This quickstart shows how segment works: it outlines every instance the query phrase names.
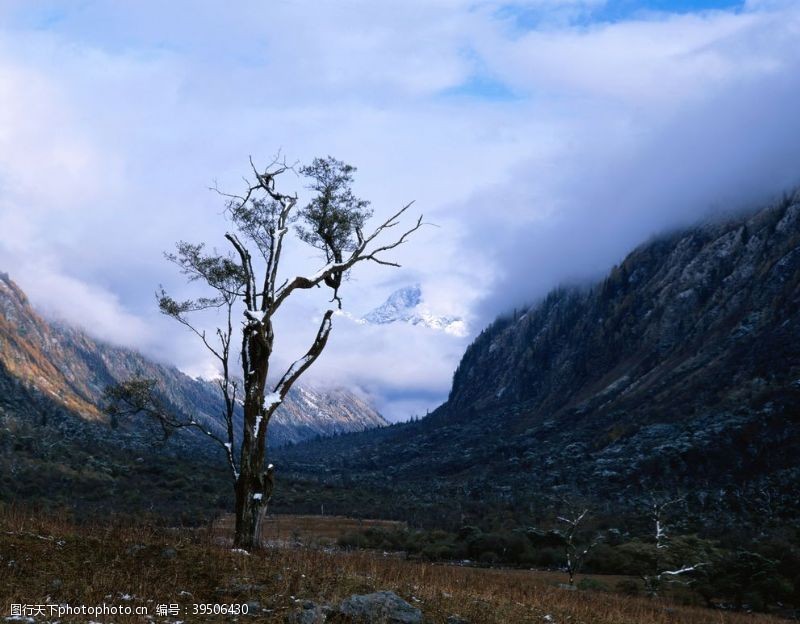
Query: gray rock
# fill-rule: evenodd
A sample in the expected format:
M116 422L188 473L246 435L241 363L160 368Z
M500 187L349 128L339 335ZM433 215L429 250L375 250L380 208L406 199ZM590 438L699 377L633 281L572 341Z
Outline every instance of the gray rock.
M128 555L135 555L142 551L146 549L145 545L136 543L130 546L125 550Z
M295 611L288 616L287 620L287 624L325 624L327 621L327 617L331 610L329 606L321 606L317 605L311 601L304 601L301 609Z
M370 594L350 596L341 603L339 610L342 614L349 616L358 622L365 622L371 624L421 624L423 620L421 611L392 592L382 591Z
M177 551L173 548L169 547L161 550L161 557L165 559L175 559L177 556Z

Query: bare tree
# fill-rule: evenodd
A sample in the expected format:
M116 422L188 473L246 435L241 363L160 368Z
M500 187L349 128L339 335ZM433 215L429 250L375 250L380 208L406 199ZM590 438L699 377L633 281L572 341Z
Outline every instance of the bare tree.
M696 557L704 544L695 544L693 540L680 539L676 540L670 535L666 522L666 517L668 509L685 501L684 497L660 499L654 493L651 497L650 517L654 531L654 541L649 550L651 562L650 568L642 574L646 591L652 596L658 595L664 583L674 583L689 584L682 580L685 575L689 575L708 565L708 562L690 562L689 557Z
M580 570L587 555L600 541L598 536L586 542L578 542L578 535L580 527L589 512L588 508L581 511L572 513L566 516L560 516L556 519L566 527L557 531L562 538L562 545L564 549L565 561L565 571L567 572L569 585L573 585L575 576Z
M566 500L560 501L567 509L564 514L556 517L559 527L544 531L532 528L528 529L526 533L529 539L536 547L545 548L558 548L563 551L565 564L564 569L568 576L569 586L573 586L575 575L579 573L587 556L602 540L602 534L591 536L580 529L589 513L589 508L580 508L576 509Z
M159 310L194 332L220 365L218 384L224 401L223 418L226 433L220 437L190 416L180 416L162 403L149 380L134 379L108 389L110 412L142 413L158 419L166 433L180 427L194 427L224 448L234 484L236 521L235 546L248 549L258 545L259 526L273 487L272 466L265 467L268 422L297 379L315 362L325 347L332 328L333 306L326 310L307 351L278 375L270 375L274 343L273 318L287 299L300 291L320 287L328 288L334 306L342 308L340 290L344 277L359 263L368 262L399 267L384 254L398 247L423 225L421 217L388 241L383 237L399 226L411 203L404 205L366 234L364 227L372 214L368 202L354 196L351 186L356 168L328 156L296 170L283 160L276 159L260 172L250 160L253 177L242 195L220 193L226 200L225 214L232 227L224 236L232 250L226 254L208 252L203 244L178 242L175 253L166 255L190 281L203 282L210 290L209 296L177 302L162 289L158 294ZM281 277L283 251L292 226L298 240L320 251L325 263L314 274ZM278 179L289 172L297 173L308 181L306 188L313 194L307 205L298 208L298 195L278 191ZM221 309L225 322L210 336L188 318L192 313L209 309ZM240 439L236 439L234 417L237 403L242 406L243 420ZM240 358L242 381L233 372L235 354ZM237 330L241 329L240 349L231 349ZM241 313L241 328L234 320Z

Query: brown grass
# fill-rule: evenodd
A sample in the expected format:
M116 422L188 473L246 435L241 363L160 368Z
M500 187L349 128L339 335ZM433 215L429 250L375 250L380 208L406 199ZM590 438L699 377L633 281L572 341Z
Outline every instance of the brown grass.
M299 541L305 544L334 543L345 534L370 528L380 528L386 530L402 530L408 528L405 522L382 520L357 519L340 516L324 516L275 514L266 517L263 524L262 534L264 541ZM233 532L234 522L234 516L230 513L214 523L214 534L221 539L229 539Z
M305 547L274 547L249 555L230 551L229 545L220 545L218 530L159 529L146 524L112 523L77 527L63 517L49 517L0 508L0 617L8 616L11 603L88 605L105 604L148 606L153 614L157 603L178 603L189 611L193 603L226 603L258 601L258 615L239 618L246 622L282 622L302 598L332 604L352 594L391 589L423 610L426 623L444 624L449 615L458 614L475 624L501 624L554 622L576 624L698 624L702 623L763 624L782 622L767 616L736 614L679 606L664 602L600 592L564 591L553 584L564 579L548 573L470 568L413 562L366 552L345 552ZM184 613L178 618L158 618L149 621L231 621L231 618L200 618ZM323 521L325 532L333 532L332 520L298 519L298 526L309 530ZM277 535L285 535L291 519L286 516L273 520ZM97 621L121 623L147 621L140 617L93 618ZM62 618L61 622L86 622L88 618Z

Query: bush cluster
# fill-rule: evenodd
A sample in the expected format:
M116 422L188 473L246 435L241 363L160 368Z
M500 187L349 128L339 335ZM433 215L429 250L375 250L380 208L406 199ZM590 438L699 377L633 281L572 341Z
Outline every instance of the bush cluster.
M692 537L686 539L687 543L698 543L710 561L697 573L682 579L689 582L688 589L672 590L673 595L685 602L736 610L787 611L800 607L800 533L762 541L755 540L748 544L726 547L715 544L711 555L710 542ZM406 553L408 557L432 561L454 561L478 565L497 565L556 570L562 569L564 562L563 549L537 546L525 530L500 530L485 532L475 526L464 526L457 532L437 530L391 530L375 527L343 535L338 541L339 547L355 549L368 549ZM589 578L578 582L578 589L600 591L614 590L627 595L643 594L643 584L637 580L648 572L641 557L642 543L638 538L598 544L584 562L583 572L589 574L623 575L630 578L608 585Z

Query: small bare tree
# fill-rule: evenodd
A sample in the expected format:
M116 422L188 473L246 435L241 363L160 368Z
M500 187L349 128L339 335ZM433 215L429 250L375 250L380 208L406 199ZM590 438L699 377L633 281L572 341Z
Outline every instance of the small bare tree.
M308 350L268 385L274 345L274 317L286 300L300 291L324 286L331 294L330 302L341 309L340 288L344 278L354 266L365 261L390 266L400 266L383 255L401 245L423 225L421 216L409 227L386 242L382 236L397 227L411 204L406 204L368 233L363 230L372 213L368 202L353 195L351 186L356 168L328 156L296 170L277 158L261 172L250 162L254 177L242 195L219 193L226 198L226 216L232 227L224 236L232 250L226 254L207 251L204 245L179 241L175 253L166 255L190 281L203 282L210 290L209 296L182 301L175 300L162 289L157 295L160 311L191 330L220 364L218 383L224 401L223 418L226 433L220 437L192 417L175 413L158 395L151 380L134 379L107 389L108 411L117 416L122 413L143 413L158 420L166 433L181 427L197 428L224 449L234 482L236 523L235 546L248 549L258 545L259 525L272 490L272 465L265 466L268 422L297 379L314 363L325 347L332 328L333 307L325 311ZM299 240L320 251L325 263L313 274L283 278L281 274L284 247L292 225ZM306 205L298 209L298 195L278 191L277 180L291 170L306 179L312 196ZM209 309L223 310L225 322L211 336L189 319L190 314ZM237 403L242 406L243 418L240 438L236 440L234 416ZM231 348L238 329L236 315L242 314L240 349ZM236 353L241 363L242 382L233 373Z
M602 534L591 536L580 529L589 513L589 508L580 508L576 509L566 500L560 501L567 509L564 514L556 517L559 527L545 531L530 527L525 533L534 546L541 548L560 548L564 554L564 570L568 576L568 582L570 586L574 585L574 577L578 574L590 552L602 541Z
M560 516L556 519L566 527L556 532L561 536L564 550L565 562L565 571L567 572L569 585L574 585L574 577L580 570L588 554L600 541L599 537L595 537L588 541L579 542L578 535L580 527L589 512L588 508L578 512L572 513L566 516Z
M682 581L684 575L689 575L708 565L707 561L690 563L691 558L708 554L702 552L707 545L699 540L693 540L684 538L674 539L669 533L666 522L667 510L685 501L684 497L661 499L651 494L650 518L654 531L652 543L638 553L651 561L641 576L648 594L656 597L665 583L675 583L688 584L690 581Z

